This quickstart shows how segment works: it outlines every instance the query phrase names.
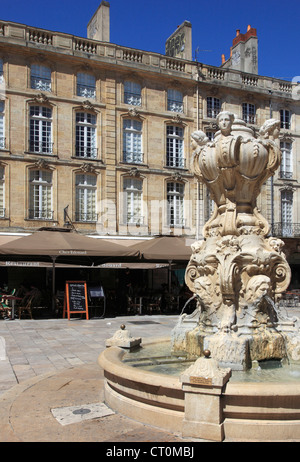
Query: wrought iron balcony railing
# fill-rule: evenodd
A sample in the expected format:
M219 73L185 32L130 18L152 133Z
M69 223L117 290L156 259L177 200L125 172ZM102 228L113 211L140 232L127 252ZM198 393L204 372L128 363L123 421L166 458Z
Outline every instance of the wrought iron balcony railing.
M28 212L28 217L29 219L40 220L53 220L54 212L54 211L47 210L41 209L29 209Z
M123 162L130 163L143 163L143 153L141 152L135 152L123 151Z
M94 212L89 212L85 213L81 212L75 212L75 221L78 222L97 222L98 216L98 214Z
M300 237L300 223L291 223L277 222L279 223L274 223L271 228L271 232L272 236L279 237Z
M76 145L76 157L95 159L96 159L98 154L98 148L89 146L86 146Z
M186 166L186 159L181 157L169 156L167 156L166 165L167 167L176 168L185 168Z
M30 152L42 154L52 154L53 152L53 142L45 141L39 142L41 141L34 141L30 140L29 143L29 148Z

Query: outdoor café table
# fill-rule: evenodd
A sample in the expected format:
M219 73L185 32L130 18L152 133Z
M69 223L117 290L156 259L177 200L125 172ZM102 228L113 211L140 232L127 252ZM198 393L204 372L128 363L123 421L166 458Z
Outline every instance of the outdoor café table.
M15 302L18 300L22 300L22 298L11 295L2 295L1 298L7 300L11 300L12 304L11 316L11 320L14 320L15 318Z

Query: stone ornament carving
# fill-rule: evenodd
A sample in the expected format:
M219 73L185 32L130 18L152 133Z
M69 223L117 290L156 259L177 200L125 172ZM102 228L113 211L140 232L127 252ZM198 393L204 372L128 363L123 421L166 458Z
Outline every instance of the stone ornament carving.
M284 349L284 337L277 332L279 319L275 306L290 283L291 271L282 249L284 244L280 239L269 237L270 226L258 209L257 200L261 187L280 165L281 153L278 142L280 122L274 119L267 120L257 135L231 112L221 112L217 118L219 130L211 142L202 131L196 131L191 135L193 152L192 165L193 171L197 178L206 185L215 203L214 213L203 229L204 240L196 242L192 245L192 255L186 270L185 280L188 287L197 296L198 302L196 313L189 316L183 314L172 336L173 351L188 351L194 355L201 355L203 348L209 348L215 355L224 356L221 352L224 341L234 351L243 351L244 358L235 359L242 368L249 367L249 362L257 359L255 349L259 350L260 359L268 359L272 353L271 343L278 344L277 352ZM260 335L269 344L264 353L259 343ZM295 323L287 321L286 326L291 324L295 328ZM212 340L212 336L217 334L220 338Z

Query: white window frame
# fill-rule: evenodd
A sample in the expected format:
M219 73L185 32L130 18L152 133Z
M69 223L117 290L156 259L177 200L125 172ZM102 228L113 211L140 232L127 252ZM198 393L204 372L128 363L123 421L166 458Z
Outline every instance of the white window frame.
M96 200L97 190L97 179L96 175L91 174L77 173L75 177L75 221L80 222L96 222L97 220Z
M168 111L179 113L183 113L184 111L183 98L183 93L177 90L173 89L168 89L167 94L167 107Z
M30 126L29 127L29 151L41 154L53 154L52 129L52 109L45 106L37 106L33 105L29 107Z
M77 96L84 97L90 99L95 99L96 97L96 80L94 75L86 73L77 73Z
M285 237L289 237L293 236L293 191L290 189L284 189L282 190L281 191L281 218L282 236Z
M256 108L254 104L250 103L242 103L242 118L246 123L251 124L255 124L256 122Z
M0 218L5 218L5 167L0 165Z
M5 149L5 144L6 146L5 139L5 102L2 100L0 100L0 149Z
M206 100L207 108L207 117L210 118L214 118L214 120L221 111L221 101L219 98L208 96Z
M176 168L185 168L184 149L184 128L177 125L166 125L166 166Z
M292 142L288 141L280 141L280 147L282 154L281 164L280 169L280 178L285 179L291 179L293 176L293 163L292 146Z
M143 122L133 119L123 119L123 162L130 163L143 163L142 140Z
M3 59L0 59L0 83L1 85L4 81L4 77L3 66Z
M281 109L280 112L280 127L284 129L290 129L291 121L291 113L290 111L285 109Z
M143 213L143 202L142 198L143 194L143 180L135 178L124 178L123 181L124 203L124 215L123 219L125 224L131 224L142 225L144 220Z
M185 187L183 183L176 182L172 182L168 181L167 184L167 225L173 227L183 227L185 222L184 217L184 191Z
M141 89L141 85L138 83L131 81L125 81L124 84L124 103L127 104L135 106L141 106L142 102Z
M32 89L36 89L42 91L46 91L51 92L51 70L49 67L42 65L36 64L32 64L31 67L31 87Z
M76 123L76 136L75 134L76 142L76 157L84 158L97 159L97 116L89 112L81 112L77 111L75 115Z
M29 172L29 212L28 217L30 219L53 220L53 176L52 171L39 169L31 169Z

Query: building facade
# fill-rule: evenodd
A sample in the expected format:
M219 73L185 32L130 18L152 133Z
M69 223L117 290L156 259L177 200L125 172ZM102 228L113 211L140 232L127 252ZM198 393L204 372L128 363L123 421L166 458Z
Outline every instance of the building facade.
M29 232L47 226L74 226L79 232L90 235L147 237L159 234L174 234L201 239L202 227L209 217L213 206L205 187L197 182L190 170L191 156L190 136L194 130L201 129L212 139L217 130L216 117L221 110L232 111L256 131L270 117L281 120L280 142L283 154L281 168L263 187L258 204L271 225L273 234L285 240L288 257L292 264L297 264L298 252L300 261L300 203L298 153L300 149L300 106L295 83L257 75L257 31L249 26L246 34L236 34L228 61L223 57L219 68L191 60L190 34L184 58L176 56L177 37L175 32L167 43L165 55L123 47L109 42L109 31L99 32L99 24L107 23L109 16L109 2L103 2L88 26L88 39L0 20L0 236ZM190 33L191 25L185 22L180 30L181 56L185 29Z

